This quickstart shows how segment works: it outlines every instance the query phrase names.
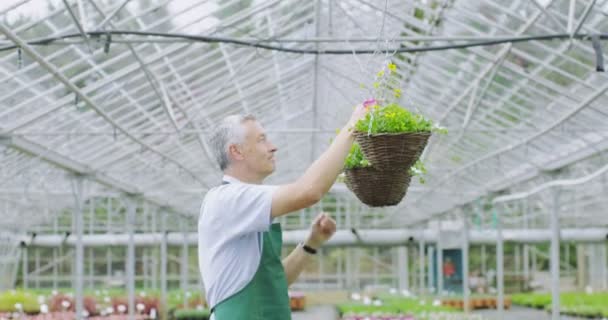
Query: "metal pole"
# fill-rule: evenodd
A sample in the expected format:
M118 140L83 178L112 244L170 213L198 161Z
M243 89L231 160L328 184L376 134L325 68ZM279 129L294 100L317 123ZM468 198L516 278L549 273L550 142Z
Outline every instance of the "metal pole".
M106 251L106 269L107 277L110 278L112 277L112 251L111 247L108 247Z
M56 290L58 286L58 264L56 263L54 263L52 268L53 275L52 286L54 290ZM52 249L53 261L57 261L58 259L58 252L57 254L58 249L56 248L54 248Z
M481 252L480 254L481 256L481 270L483 275L486 276L487 272L487 266L486 259L487 261L486 252L486 248L485 244L482 244L480 248Z
M603 245L601 244L599 245L602 251L602 270L604 274L602 278L603 280L603 284L602 289L607 291L608 287L608 263L606 260L607 256L608 258L608 253L605 252L608 248L608 244L605 240Z
M35 275L35 285L36 289L39 289L40 287L40 271L39 273L40 265L40 248L36 248L35 250L34 248L35 265L35 269L36 271L34 277Z
M565 257L564 257L566 264L566 275L567 277L570 276L571 267L570 262L570 246L569 242L564 244L565 248L565 253L564 251Z
M374 285L378 285L378 265L377 261L379 261L378 254L378 247L374 247L373 250L373 262L372 267L373 267L372 271L373 275L373 283Z
M501 214L497 211L496 218L497 239L496 250L497 282L498 296L497 306L498 314L498 319L504 319L504 253L503 240Z
M148 282L150 278L148 272L148 250L145 246L141 251L142 251L142 262L143 282L143 289L146 290L148 289Z
M551 214L551 244L550 249L551 253L550 260L551 277L552 307L552 312L551 316L552 320L559 320L560 316L560 295L559 297L560 289L560 244L559 207L559 196L560 190L555 188L552 192L553 200Z
M398 276L398 286L400 291L407 290L409 289L409 283L408 278L409 274L408 265L408 250L407 246L397 246L398 270L397 272Z
M184 298L183 302L185 307L187 304L187 297L186 292L188 289L188 252L187 233L185 229L185 224L183 218L180 221L180 227L182 231L184 240L182 245L181 254L181 278L180 285L181 289L184 294Z
M441 237L441 229L442 225L441 220L437 219L437 260L436 258L437 263L437 292L439 295L443 295L444 288L443 281L443 267L442 269L443 263L443 251Z
M432 246L428 246L427 250L428 266L428 289L430 292L434 285L433 282L433 278L434 278L436 274L433 269L435 264L433 263L434 251L434 247Z
M160 249L160 269L161 303L161 320L167 320L167 236L168 238L166 226L167 213L164 209L161 213L161 227L162 239Z
M353 253L352 252L353 248L349 247L344 249L346 253L345 270L346 274L346 278L345 289L350 290L352 290L353 286L353 282L351 277L353 266L353 261L352 257Z
M514 247L514 270L513 270L515 275L517 276L520 274L521 256L520 244L515 244Z
M532 270L533 276L537 269L537 254L535 250L533 250L532 252L531 250ZM536 249L536 246L532 247Z
M28 274L29 270L28 265L28 250L26 245L23 245L21 250L22 254L22 282L23 289L28 289Z
M94 270L95 266L94 259L94 247L90 247L89 250L89 288L92 289L94 288L94 283L95 285L94 278L95 273Z
M577 260L577 287L579 290L583 290L585 286L586 282L586 264L585 245L583 244L577 244L576 246Z
M424 250L425 246L425 241L423 237L421 237L419 241L419 294L423 294L424 293L425 281L425 254Z
M523 245L523 269L525 284L526 284L524 289L527 289L530 279L530 271L529 246L527 243ZM528 200L524 200L523 205L524 224L524 228L527 229L528 227Z
M463 298L464 312L467 313L469 312L469 298L470 294L469 289L469 229L467 216L463 209L463 230L462 253L463 282L462 284L463 290Z
M127 221L126 226L128 234L127 257L126 264L128 300L128 320L134 320L135 314L135 274L135 252L134 237L136 200L129 196L125 198L127 206Z
M325 288L325 284L324 277L325 277L324 258L325 254L323 248L320 248L319 252L318 262L319 282L320 288L323 289Z
M526 284L524 289L526 289L530 280L530 270L529 266L530 262L529 253L529 248L528 244L524 244L523 247L523 275L525 283Z
M318 118L319 102L319 74L320 70L319 65L319 55L315 55L314 60L313 80L312 107L312 127L315 128L317 127L319 122ZM317 0L314 2L315 18L315 36L319 37L321 33L320 26L322 5L321 0ZM317 134L312 132L311 137L310 160L315 159L315 149L317 138ZM315 49L319 50L319 45L317 42L315 45Z
M344 263L343 258L343 254L339 254L337 256L337 267L336 282L338 286L338 288L344 288L344 279L343 274L344 276L343 267ZM344 251L340 249L337 250L339 250L343 253Z
M84 299L83 290L84 262L83 228L84 228L83 222L84 182L84 178L81 176L76 176L72 181L73 192L75 197L75 211L73 217L76 237L75 254L75 303L76 319L78 320L83 319L84 304L83 303Z

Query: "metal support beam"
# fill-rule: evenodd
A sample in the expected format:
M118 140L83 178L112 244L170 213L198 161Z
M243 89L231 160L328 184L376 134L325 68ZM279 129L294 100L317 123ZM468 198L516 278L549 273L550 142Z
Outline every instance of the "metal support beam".
M398 287L401 292L405 290L409 290L409 267L408 254L408 250L407 246L400 246L396 248L397 252L397 258L398 262L397 264L398 268L397 272L398 278Z
M587 269L586 265L585 244L576 244L577 264L577 273L576 277L577 289L580 291L584 290L586 283L586 279Z
M184 295L184 305L187 305L187 297L185 293L188 291L188 267L189 263L188 254L188 250L189 250L187 238L188 238L186 229L185 224L183 218L180 221L180 226L183 236L184 242L183 240L181 251L181 264L180 262L181 269L180 288Z
M89 248L89 289L94 289L95 287L95 283L94 279L95 273L95 263L94 248Z
M605 251L608 250L608 242L604 241L604 243L597 244L600 248L602 260L602 290L608 290L608 261L606 261L608 257L608 252Z
M568 17L567 28L567 32L572 35L573 35L573 30L575 14L576 0L570 0L569 5Z
M92 51L87 33L86 32L76 16L74 12L69 4L67 0L63 0L63 2L66 8L74 23L86 44L90 52L92 53ZM80 12L82 13L85 11L81 8ZM83 19L82 15L80 19ZM78 4L81 5L81 3Z
M312 127L317 129L318 125L318 106L319 102L318 93L319 89L318 85L319 81L319 65L320 67L319 59L319 55L315 55L314 59L313 80L312 78L313 84L312 107ZM321 1L322 0L316 0L314 5L315 13L315 35L317 38L320 34ZM317 138L317 134L313 133L311 136L310 152L310 156L309 161L311 164L314 160L316 155L315 153L315 149ZM315 44L315 49L318 50L319 48L319 43Z
M58 286L58 264L56 263L54 263L52 267L52 272L53 276L52 283L52 288L55 290L57 290ZM53 261L58 261L58 249L56 248L52 248L52 251Z
M550 251L551 249L550 261L551 289L552 297L551 320L560 320L560 240L559 206L560 189L553 189L552 192L551 220L551 244Z
M443 267L443 248L441 238L441 231L442 223L439 218L437 221L437 234L438 236L436 244L437 250L436 266L437 270L437 292L439 296L443 295L444 288Z
M564 27L563 26L560 22L552 13L547 10L547 6L545 6L540 3L539 4L539 0L533 0L532 3L540 9L554 24L558 29L562 29Z
M434 265L433 261L434 253L434 247L429 245L427 248L428 269L428 282L427 287L428 285L428 290L431 294L433 291L433 286L434 288L433 279L437 273L435 272L434 271Z
M34 252L35 265L35 269L36 271L34 272L35 276L35 287L36 289L40 289L40 270L40 248L36 248Z
M498 319L500 320L504 319L504 251L502 231L502 212L496 212L496 227L497 231L496 252L496 258L497 276L496 283L497 281L498 301L497 301Z
M160 247L160 276L161 298L161 303L160 307L161 315L161 319L166 320L167 318L167 240L168 236L167 231L167 211L163 208L161 212L161 226L160 230L162 234L162 239Z
M483 275L486 275L487 273L487 262L486 249L485 245L482 244L480 248L481 264L481 270Z
M113 277L112 276L112 271L112 249L111 247L107 247L106 252L106 276L109 278Z
M135 320L135 255L134 234L134 230L136 222L135 216L136 204L136 199L129 196L124 197L127 207L126 227L128 235L128 239L126 263L126 279L128 299L128 320Z
M571 34L571 37L577 34L578 34L584 23L587 19L592 9L596 2L596 0L592 0L587 6L580 19L577 25L574 30Z
M419 294L424 294L425 292L424 287L425 289L425 242L424 237L420 237L419 244L419 262Z
M124 2L118 6L115 10L105 17L103 21L97 26L96 26L95 30L99 30L103 29L108 22L118 14L118 12L131 0L124 0ZM93 1L95 0L90 0Z
M462 209L463 227L462 252L462 268L463 280L462 284L463 288L463 302L464 312L467 313L469 312L469 300L470 296L469 287L469 234L469 228L468 221L466 213Z
M84 305L84 292L83 288L84 266L83 223L83 217L84 213L83 209L85 193L84 195L85 180L83 176L75 176L71 181L75 202L73 214L74 233L76 234L75 257L74 263L75 265L74 275L75 291L75 303L76 319L79 320L83 319Z
M521 260L521 249L519 244L516 244L514 248L514 269L513 271L515 275L519 275L520 274Z
M28 262L28 250L27 246L22 246L21 250L22 260L22 286L24 290L28 290L28 279L29 281L28 275L29 271Z
M114 121L106 111L105 111L82 90L63 74L54 66L34 50L31 46L26 43L7 27L4 24L0 23L0 32L3 34L17 45L34 60L39 63L41 67L45 69L49 72L58 80L66 86L69 90L73 92L107 122L112 125L130 139L150 151L174 163L199 182L205 185L205 182L201 180L196 174L192 172L179 161L167 155L151 145L136 137L121 125Z

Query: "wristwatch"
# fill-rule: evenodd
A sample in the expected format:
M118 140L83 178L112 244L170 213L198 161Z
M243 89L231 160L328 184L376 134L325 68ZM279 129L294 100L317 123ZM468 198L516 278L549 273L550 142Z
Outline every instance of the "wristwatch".
M313 255L317 254L317 249L315 249L309 246L302 242L300 245L305 252L309 254Z

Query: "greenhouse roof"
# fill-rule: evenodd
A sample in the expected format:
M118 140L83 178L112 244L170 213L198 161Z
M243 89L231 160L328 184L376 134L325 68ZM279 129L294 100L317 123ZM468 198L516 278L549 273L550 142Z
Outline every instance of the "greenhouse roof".
M383 215L372 227L393 227L415 225L458 210L487 211L493 197L530 190L549 181L580 178L601 170L608 162L608 82L605 73L597 72L608 48L608 0L504 0L458 1L442 0L237 0L231 1L93 0L14 1L0 3L0 96L0 156L2 164L1 216L17 221L23 212L32 218L23 224L33 224L73 204L73 177L86 177L88 196L132 194L177 213L196 215L205 191L218 183L221 175L209 151L206 138L217 122L229 114L250 113L257 116L278 148L278 170L267 182L282 183L294 180L324 151L336 130L344 125L354 105L368 98L376 72L392 61L403 79L401 103L449 129L447 135L433 135L423 156L427 171L424 184L414 180L404 201L399 206L382 209ZM604 171L583 184L563 188L559 207L565 226L608 226L606 175ZM541 192L521 201L505 202L499 209L511 209L505 223L520 227L530 222L520 217L523 207L543 218L550 210L550 194ZM332 190L336 195L357 201L340 183Z

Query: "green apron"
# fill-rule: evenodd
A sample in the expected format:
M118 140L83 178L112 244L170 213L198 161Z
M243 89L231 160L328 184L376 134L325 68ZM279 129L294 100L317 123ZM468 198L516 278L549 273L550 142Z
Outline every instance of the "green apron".
M291 320L291 314L287 280L281 260L282 237L281 224L272 224L269 231L263 233L263 243L260 264L252 280L240 291L214 306L213 312L216 320Z

